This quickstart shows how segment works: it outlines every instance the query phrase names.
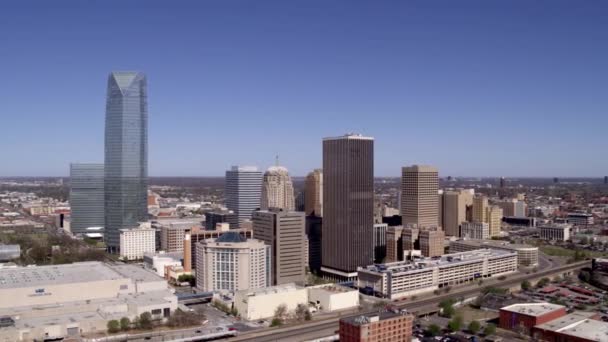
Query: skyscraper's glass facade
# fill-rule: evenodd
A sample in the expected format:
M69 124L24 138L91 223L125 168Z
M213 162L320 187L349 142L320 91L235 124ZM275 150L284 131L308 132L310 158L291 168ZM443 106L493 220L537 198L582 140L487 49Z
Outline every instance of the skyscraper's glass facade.
M147 84L146 77L143 73L135 72L114 72L109 75L107 92L106 113L105 144L105 239L109 249L115 251L119 249L119 229L138 227L138 222L147 220L147 123L148 119L147 102Z
M255 167L232 166L231 170L226 171L225 185L226 207L234 212L238 219L240 227L245 220L251 220L253 211L259 209L260 205L262 182L262 173Z
M70 165L70 197L71 219L71 232L74 234L85 234L88 227L103 227L105 218L104 215L104 164L80 163L75 163Z

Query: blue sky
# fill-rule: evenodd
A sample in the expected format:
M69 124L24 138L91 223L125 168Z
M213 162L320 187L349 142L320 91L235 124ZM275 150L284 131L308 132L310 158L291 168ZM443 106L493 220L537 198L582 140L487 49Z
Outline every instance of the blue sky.
M0 176L68 175L70 162L103 161L104 106L107 75L111 70L139 70L147 73L149 85L149 173L153 176L217 176L232 164L253 164L264 168L272 164L276 153L293 175L302 175L321 165L321 138L355 131L375 137L375 173L379 176L398 176L401 166L419 162L438 166L442 176L602 176L608 173L608 137L608 1L177 1L56 1L0 1Z

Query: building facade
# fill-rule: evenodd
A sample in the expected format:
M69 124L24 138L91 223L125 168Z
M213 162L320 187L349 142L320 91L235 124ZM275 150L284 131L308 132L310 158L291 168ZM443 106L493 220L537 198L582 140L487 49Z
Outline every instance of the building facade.
M432 166L414 165L402 168L401 189L401 212L403 225L413 224L419 227L435 227L439 225L438 219L439 215L438 210L438 170Z
M306 238L308 245L307 252L308 250L308 266L310 271L317 274L320 272L322 263L322 218L317 216L306 216Z
M234 212L238 219L238 228L242 228L245 221L250 221L254 210L260 209L260 205L262 182L262 174L256 167L250 166L233 166L230 170L226 171L225 187L226 207Z
M449 252L451 253L464 252L487 248L492 249L499 249L516 252L517 256L518 264L523 267L538 266L539 248L534 246L522 244L512 244L507 241L491 240L462 239L458 240L450 241L449 246Z
M389 226L387 230L386 237L386 258L385 262L392 262L399 261L403 260L403 244L402 240L403 226Z
M460 226L462 223L467 221L467 207L473 205L473 197L470 190L458 189L460 190L451 190L443 192L443 228L446 235L460 237Z
M499 327L503 329L520 332L529 335L534 327L535 326L545 323L566 315L566 307L561 305L546 303L524 303L522 304L515 304L501 308L499 312Z
M305 216L303 212L284 211L279 209L274 208L270 210L255 211L253 214L253 234L255 238L265 242L271 249L272 268L271 285L277 285L289 283L296 283L303 284L305 280L305 261L306 257L305 244Z
M384 223L378 223L373 225L373 239L374 251L373 249L374 257L374 263L382 263L386 256L386 235L388 227L388 224Z
M147 220L148 146L148 128L147 85L146 76L139 72L112 72L108 80L105 129L105 181L104 185L105 213L105 241L110 251L116 252L119 247L121 230L137 227L139 223Z
M294 190L292 181L287 169L284 167L276 165L271 167L264 173L262 185L261 204L260 206L261 210L267 210L271 208L276 208L288 211L294 211L295 207Z
M490 238L489 224L484 222L463 222L461 225L461 237L464 238L485 240Z
M331 277L343 279L353 279L357 275L356 271L358 266L371 264L373 260L373 238L374 188L373 179L374 161L373 138L353 134L334 138L324 138L323 143L323 213L324 217L322 247L322 271Z
M196 244L196 285L199 290L208 292L215 291L234 291L264 288L271 285L271 248L262 241L253 239L246 239L236 232L229 231L217 238L205 240Z
M570 240L572 225L568 224L551 224L549 225L545 225L539 227L540 238L546 240L566 241Z
M424 229L419 232L419 243L420 249L422 256L427 257L435 257L443 255L445 247L444 246L445 235L443 231L439 229L432 229Z
M312 216L323 217L323 173L321 169L315 169L306 176L305 185L305 211L307 216Z
M155 229L151 228L149 224L143 224L139 228L124 229L120 230L120 255L123 260L138 260L143 259L145 253L154 253L156 249L155 233Z
M488 209L488 200L487 196L482 195L478 195L473 198L472 221L482 223L488 223L487 211Z
M398 311L386 311L375 314L370 314L340 319L339 326L339 340L345 342L383 342L387 341L402 342L408 342L412 340L412 332L414 316L404 311Z
M90 227L103 227L105 223L104 198L104 164L74 163L70 165L70 197L71 223L70 230L74 235L86 233L86 229Z
M239 225L238 224L238 218L234 212L229 210L220 210L216 211L205 213L205 229L209 231L216 230L216 225L219 223L227 223L230 225L230 229L237 229Z
M501 235L502 225L502 220L504 215L503 213L503 209L497 206L491 206L487 208L487 216L489 228L489 233L491 237L495 237Z

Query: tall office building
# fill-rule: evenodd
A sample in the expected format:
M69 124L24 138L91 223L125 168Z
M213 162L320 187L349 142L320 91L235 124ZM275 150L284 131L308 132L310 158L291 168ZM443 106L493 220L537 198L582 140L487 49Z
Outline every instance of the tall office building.
M294 196L294 190L291 178L286 168L281 166L276 165L271 167L264 173L262 185L262 189L261 202L260 206L262 210L267 210L271 208L276 208L288 211L292 211L295 209Z
M255 166L233 166L230 170L226 171L225 187L226 207L234 212L238 219L239 228L243 226L243 222L251 220L253 211L259 209L260 205L262 181L262 174Z
M316 169L307 175L305 182L305 211L307 216L313 215L319 217L323 217L323 212L322 208L323 204L323 174L321 169Z
M460 190L449 190L444 192L443 197L443 222L445 234L449 236L460 236L460 224L466 221L467 211L467 207L473 205L473 196L471 191L459 189Z
M271 285L279 285L293 282L303 284L305 280L305 216L303 212L285 211L275 208L268 210L255 211L253 214L253 234L255 238L265 242L267 245L271 246L272 275L271 280Z
M116 252L119 248L121 230L138 227L139 223L147 220L147 181L148 138L147 133L148 121L147 98L147 85L146 76L139 72L112 72L109 76L108 82L106 108L105 139L105 240L110 251Z
M373 225L373 233L374 243L373 241L374 249L374 263L382 263L386 256L387 241L386 239L388 224L384 223L377 223Z
M497 206L492 206L487 208L487 214L489 227L489 231L490 237L499 236L500 234L503 215L503 209Z
M527 217L527 204L523 201L513 198L509 199L496 203L503 209L503 213L505 217Z
M94 164L74 163L70 165L70 198L71 220L71 230L73 234L84 234L89 227L104 227L104 164Z
M419 236L419 243L421 254L425 257L433 257L440 256L444 254L444 246L445 234L442 230L438 229L426 229L420 231Z
M488 222L487 216L488 202L488 198L483 195L478 195L473 198L472 221L474 222L481 223Z
M311 272L316 273L316 274L320 271L322 263L322 247L321 243L322 239L322 218L317 216L306 216L306 227L305 232L308 245L308 266Z
M401 191L401 214L404 225L415 224L420 228L427 227L434 227L438 226L439 213L438 212L438 170L432 166L414 165L402 168Z
M370 265L373 261L373 217L374 209L373 148L374 142L373 138L351 134L339 137L323 139L323 211L322 270L327 276L337 279L355 279L357 275L357 266Z

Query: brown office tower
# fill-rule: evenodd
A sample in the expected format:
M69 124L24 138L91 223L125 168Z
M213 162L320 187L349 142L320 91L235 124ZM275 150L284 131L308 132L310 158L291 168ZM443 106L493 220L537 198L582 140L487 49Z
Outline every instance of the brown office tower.
M414 224L421 228L438 226L439 213L438 208L438 173L437 169L431 166L414 165L402 168L401 191L401 213L404 227L409 224Z
M307 175L305 182L305 211L307 216L313 216L322 217L323 215L322 207L323 199L322 179L323 175L321 169L316 169Z
M445 191L443 195L443 229L446 235L458 237L460 236L460 227L461 223L467 221L467 207L473 205L473 196L471 191L462 189Z
M386 233L386 262L394 262L403 260L403 254L402 239L403 227L399 226L389 226Z
M383 341L400 342L409 342L412 338L412 329L414 316L405 312L400 312L395 310L373 314L368 314L340 319L339 325L339 340L342 342L379 342Z
M427 230L420 231L419 236L419 242L421 253L424 257L431 257L440 256L444 254L444 245L445 235L443 231L438 229L429 229Z
M183 242L184 244L183 251L184 249L183 265L185 273L186 272L191 272L192 270L192 256L191 258L192 253L191 236L190 234L186 234Z
M254 211L252 216L253 230L253 236L257 239L263 241L271 247L271 259L272 264L271 269L272 274L271 281L272 285L277 285L295 282L296 283L303 284L305 280L305 266L306 260L305 255L306 251L305 226L305 216L303 212L286 211L276 208L271 208L270 210Z
M373 226L374 222L373 173L373 148L374 142L373 138L353 134L340 137L323 139L323 228L322 251L322 271L327 278L338 280L354 280L357 276L357 267L373 264Z

